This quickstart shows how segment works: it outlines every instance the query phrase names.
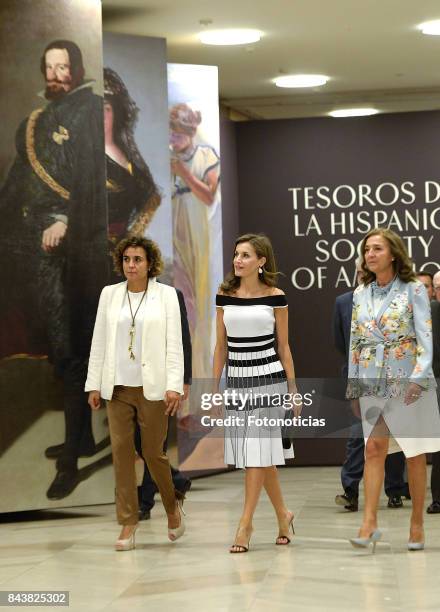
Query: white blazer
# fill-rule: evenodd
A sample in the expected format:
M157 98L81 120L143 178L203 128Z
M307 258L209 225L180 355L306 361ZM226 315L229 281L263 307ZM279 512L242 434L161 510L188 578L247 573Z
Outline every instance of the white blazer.
M149 278L146 298L146 306L142 330L142 371L143 393L147 400L163 400L167 390L183 393L184 360L182 343L180 310L177 294L174 288L157 282L155 278ZM104 287L101 294L95 323L88 368L88 374L84 391L99 390L103 399L110 400L113 394L116 364L116 340L118 321L128 283L125 282Z

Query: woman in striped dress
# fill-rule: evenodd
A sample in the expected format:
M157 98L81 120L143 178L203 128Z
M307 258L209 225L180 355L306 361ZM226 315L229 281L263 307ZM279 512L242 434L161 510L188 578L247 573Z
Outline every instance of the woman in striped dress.
M227 428L225 435L225 462L246 469L244 507L234 543L230 549L232 553L248 552L252 529L252 518L263 486L274 506L280 531L275 544L282 545L290 543L289 530L293 525L294 514L286 508L282 495L276 465L283 465L286 458L293 458L293 449L290 442L283 444L279 420L285 416L285 400L297 392L293 361L288 342L288 316L286 296L276 285L278 275L271 243L265 235L246 234L236 240L232 270L222 285L216 299L217 311L217 332L214 356L213 377L217 386L227 363L227 384L230 401L225 401L226 415L235 417L233 426ZM298 402L294 409L295 417L300 414L302 405ZM267 422L275 418L276 425ZM233 393L236 400L232 404Z

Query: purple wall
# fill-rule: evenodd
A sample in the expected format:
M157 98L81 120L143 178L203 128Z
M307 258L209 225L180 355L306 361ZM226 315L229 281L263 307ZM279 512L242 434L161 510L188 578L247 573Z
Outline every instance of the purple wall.
M280 268L285 274L280 283L288 295L291 323L291 341L299 377L338 376L339 364L334 352L331 331L332 308L336 296L349 290L344 275L352 282L355 257L354 248L363 237L368 224L375 225L375 214L380 220L394 218L391 227L411 244L417 268L424 266L431 271L436 271L435 262L440 262L440 243L439 237L440 217L440 171L438 150L440 137L440 111L377 116L365 118L337 120L331 118L249 122L236 125L239 186L239 222L240 234L248 231L265 232L272 239ZM318 187L326 187L320 192L326 196L336 190L337 205L332 202L326 209L324 198L318 198ZM291 279L293 272L302 288L307 285L313 272L315 283L306 291L293 286ZM327 253L337 241L335 256L348 261L337 261L333 255L326 262ZM322 286L318 286L318 267L324 268ZM293 193L289 188L297 189L297 210L293 208ZM407 215L419 220L420 227L415 230ZM305 187L310 187L308 209L305 204ZM339 224L344 213L346 222L345 233ZM311 222L309 236L303 235ZM302 267L312 271L294 272ZM402 232L398 226L398 222L405 224Z
M388 225L400 234L411 248L415 266L435 272L440 262L440 169L439 160L440 112L423 112L338 120L329 118L246 122L236 124L239 197L239 232L264 232L272 239L280 269L284 274L279 285L286 292L289 304L290 341L298 378L317 378L318 412L330 419L347 421L348 405L342 400L343 388L340 379L341 357L334 350L332 332L332 313L336 296L350 290L353 283L356 248L370 226ZM335 423L329 439L300 439L295 442L296 465L338 464L343 460L345 449L344 434L339 434L339 425Z
M239 234L238 179L237 145L236 140L236 124L232 121L223 117L220 122L221 177L222 201L223 254L224 268L225 274L230 268L235 239Z

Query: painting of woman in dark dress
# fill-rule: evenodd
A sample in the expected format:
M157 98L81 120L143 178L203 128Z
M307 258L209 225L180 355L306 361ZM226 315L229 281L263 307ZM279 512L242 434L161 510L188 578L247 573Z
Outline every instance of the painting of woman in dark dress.
M139 110L120 77L113 69L104 68L104 124L107 179L106 183L108 203L109 229L109 239L112 246L124 237L132 235L144 235L161 201L160 191L155 183L150 171L135 142L134 133Z

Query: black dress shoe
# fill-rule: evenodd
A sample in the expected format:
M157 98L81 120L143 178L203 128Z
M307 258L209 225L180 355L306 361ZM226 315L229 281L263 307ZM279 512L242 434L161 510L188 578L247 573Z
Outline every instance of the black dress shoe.
M354 496L350 496L349 494L345 493L336 496L335 501L336 505L343 506L347 510L353 512L358 511L358 498Z
M52 446L46 448L45 453L46 458L51 459L55 459L59 457L62 453L64 449L64 444L61 444Z
M403 507L403 503L402 499L400 495L393 495L388 498L388 505L387 503L388 508L399 508Z
M176 499L180 501L183 506L183 504L186 498L186 494L190 489L192 485L192 481L189 479L187 479L182 489L175 489L175 493Z
M139 520L149 520L151 517L151 511L147 509L140 509L139 512L139 517L138 515Z
M76 468L76 470L62 470L58 471L46 494L48 499L55 500L63 499L71 493L72 493L81 480L79 472Z
M428 506L427 511L427 513L432 514L440 513L440 502L438 501L434 501Z
M44 455L45 453L46 458L51 459L58 459L62 454L64 450L64 443L57 445L51 446L46 449ZM97 453L96 448L97 447L93 446L84 450L80 450L79 457L90 457Z
M180 491L181 494L185 496L187 492L191 489L192 483L193 482L189 479L187 479L184 486Z

